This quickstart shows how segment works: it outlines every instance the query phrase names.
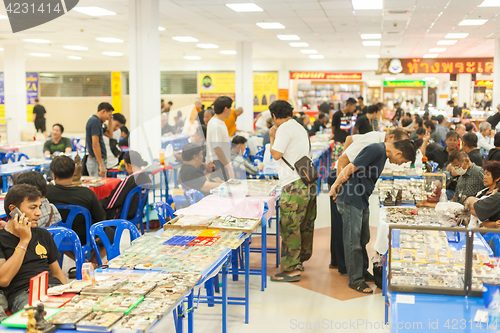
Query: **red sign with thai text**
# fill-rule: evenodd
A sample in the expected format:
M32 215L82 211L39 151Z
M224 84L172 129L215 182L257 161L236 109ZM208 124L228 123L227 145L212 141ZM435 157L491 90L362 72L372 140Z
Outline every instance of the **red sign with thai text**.
M362 73L340 73L318 72L290 72L290 79L299 79L310 80L314 79L319 80L362 80Z
M407 74L431 74L444 73L455 74L468 73L472 74L476 73L483 74L493 73L494 64L493 62L493 58L437 58L433 59L412 58L408 59L380 59L378 73L387 73L396 74L400 73Z

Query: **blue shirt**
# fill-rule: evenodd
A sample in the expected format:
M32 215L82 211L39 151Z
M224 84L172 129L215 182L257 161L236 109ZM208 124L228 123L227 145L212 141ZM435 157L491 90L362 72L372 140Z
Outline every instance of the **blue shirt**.
M94 114L89 119L86 125L86 145L87 151L90 156L95 157L95 154L93 150L92 143L92 136L97 135L99 138L99 143L101 151L101 156L103 160L107 158L105 143L104 145L102 123L100 119Z
M341 187L338 195L338 199L344 202L363 210L367 209L369 205L369 198L373 191L374 187L384 168L387 159L385 143L374 143L364 148L358 155L352 163L354 165L359 169L351 175L351 177Z

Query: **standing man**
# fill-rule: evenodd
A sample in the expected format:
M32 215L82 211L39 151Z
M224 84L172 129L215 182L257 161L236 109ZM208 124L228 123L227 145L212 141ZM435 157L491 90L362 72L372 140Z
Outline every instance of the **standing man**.
M338 210L342 216L345 260L349 277L349 287L361 293L373 293L372 289L366 284L365 279L372 276L368 272L368 257L363 249L370 240L368 200L373 191L374 187L384 168L387 158L392 163L400 165L407 162L414 162L416 154L415 146L409 139L396 142L374 143L364 148L355 159L342 170L330 190L330 195L337 203Z
M219 96L214 103L214 111L215 115L210 120L207 126L207 163L213 162L214 168L212 178L217 177L226 181L229 179L234 178L234 172L230 163L231 149L231 145L228 132L228 129L224 121L228 118L231 112L231 108L233 101L230 97L224 96Z
M35 116L34 121L35 128L37 132L41 132L42 133L47 137L46 130L46 120L45 116L46 112L45 107L40 104L39 103L39 99L35 97L34 103L35 101L35 105L33 109L33 115Z
M367 107L364 103L364 99L361 95L358 99L358 105L356 107L356 113L359 114L366 114L367 112Z
M297 171L289 167L284 160L293 166L301 157L310 155L310 147L307 131L298 122L293 119L293 108L287 101L277 100L269 106L273 118L274 124L270 131L271 156L277 161L280 183L282 187L280 225L282 240L281 272L270 279L276 282L295 282L301 280L301 273L304 269L303 263L311 258L312 252L314 225L316 217L316 184L306 185L301 179Z
M122 152L118 142L121 136L121 132L120 128L126 124L126 118L120 113L116 113L108 120L108 124L104 126L103 131L103 138L106 149L106 154L107 158L106 167L107 169L111 169L118 165L119 161L119 157Z
M89 119L86 125L86 148L88 155L86 165L89 175L95 177L99 176L104 178L106 175L106 163L107 153L103 138L103 128L102 124L110 119L111 119L114 109L107 101L99 104L96 114L92 115Z
M357 101L353 98L349 98L346 102L346 106L342 109L335 112L332 117L332 124L333 140L335 141L333 151L334 157L333 155L335 161L340 154L347 136L351 134L352 120L352 115L356 108Z

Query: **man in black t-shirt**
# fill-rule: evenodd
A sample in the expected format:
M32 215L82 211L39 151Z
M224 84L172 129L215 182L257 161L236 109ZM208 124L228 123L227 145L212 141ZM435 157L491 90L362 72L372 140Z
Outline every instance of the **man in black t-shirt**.
M473 133L465 133L462 137L462 147L464 151L468 154L470 161L477 165L477 166L482 167L483 165L483 158L477 146L478 139L476 135Z
M400 107L400 103L398 102L397 101L394 105L394 107L395 113L393 118L392 119L393 123L394 121L398 121L398 123L403 116L404 112L404 110Z
M319 111L324 114L326 114L328 115L332 109L331 105L329 104L327 100L325 100L319 107Z
M204 172L203 161L203 150L201 145L196 143L188 143L182 146L182 158L184 162L180 169L179 176L180 181L187 189L195 189L199 191L204 195L210 194L210 190L214 189L220 185L220 183L211 181L210 182Z
M318 115L318 119L313 123L312 129L309 131L309 135L312 136L323 129L325 129L328 121L329 120L327 114L323 113L321 113Z
M486 121L491 124L492 129L495 129L496 127L500 121L500 104L498 105L497 106L497 112L496 112L492 115L488 117Z
M333 141L344 144L346 137L351 134L352 120L352 115L356 108L357 101L353 98L349 98L346 102L346 106L342 109L335 112L332 117L332 123Z
M46 134L46 121L45 116L46 112L45 108L41 105L39 103L39 99L35 97L34 103L35 101L35 105L33 109L33 115L35 116L34 121L35 128L37 132L42 132L45 136Z
M374 125L374 119L378 117L377 116L379 111L379 107L376 105L372 105L367 108L366 114L358 116L355 126L353 129L353 135L356 134L364 134L373 131L377 130Z
M364 98L360 96L358 99L358 105L356 107L356 111L355 113L359 115L362 114L366 114L368 106L367 107L364 103Z
M454 131L450 131L446 134L445 145L444 149L440 144L434 142L429 144L429 141L431 137L427 132L423 139L423 143L420 149L423 155L427 157L429 161L438 163L438 170L445 170L448 164L448 160L449 154L458 149L459 135Z
M49 232L45 229L36 227L38 219L41 215L41 195L37 188L31 185L21 184L10 188L4 200L4 209L8 216L13 209L18 208L22 215L15 214L0 231L0 289L7 299L9 308L14 312L21 310L29 303L29 293L30 279L45 271L50 271L49 286L67 282L57 261L60 254ZM4 311L0 308L0 321L6 317Z

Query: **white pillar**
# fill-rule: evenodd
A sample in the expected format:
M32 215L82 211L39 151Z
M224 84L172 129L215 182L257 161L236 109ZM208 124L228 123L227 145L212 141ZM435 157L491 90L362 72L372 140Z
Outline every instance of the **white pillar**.
M21 133L27 122L27 104L26 81L25 56L22 42L10 42L4 44L4 78L5 100L5 111L7 134L7 139L9 143L17 142L21 140Z
M469 108L471 104L472 88L471 89L472 75L470 74L457 74L458 88L458 103L457 101L458 106L463 107L463 106L465 102Z
M158 17L159 9L159 0L129 0L130 46L129 54L130 62L130 100L131 148L141 153L143 159L149 162L158 158L161 145L160 94L160 71Z
M500 38L496 38L495 41L494 65L493 82L493 92L492 109L495 110L497 105L500 104Z
M237 128L242 130L249 131L253 131L253 94L253 77L252 54L252 42L237 42L236 45L237 54L236 59L235 84L235 107L242 107L244 111L243 114L238 117L237 122Z

